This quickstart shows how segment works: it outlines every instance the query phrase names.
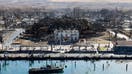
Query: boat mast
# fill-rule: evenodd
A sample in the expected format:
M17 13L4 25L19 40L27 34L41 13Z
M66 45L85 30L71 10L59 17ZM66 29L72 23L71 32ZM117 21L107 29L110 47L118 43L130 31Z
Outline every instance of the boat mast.
M62 30L60 33L60 48L61 50L61 46L62 34Z

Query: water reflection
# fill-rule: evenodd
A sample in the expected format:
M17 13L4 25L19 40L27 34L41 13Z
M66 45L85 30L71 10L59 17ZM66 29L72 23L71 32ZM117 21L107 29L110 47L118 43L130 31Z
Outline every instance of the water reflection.
M128 64L126 64L126 72L128 69Z
M0 74L1 72L1 61L0 63Z
M94 72L96 69L96 64L92 64L94 65Z
M104 71L104 63L102 66L102 70Z
M29 62L29 67L33 67L31 66L34 65L34 61L32 60L30 61Z
M63 66L64 68L64 73L60 73L63 74L100 74L98 73L103 74L107 74L105 73L114 74L131 74L132 72L132 70L128 70L131 69L132 69L132 61L126 61L128 62L124 61L110 60L97 60L99 61L91 60L87 61L79 60L81 61L73 60L75 61L69 60L65 61L53 60L44 60L28 61L25 60L21 61L9 61L3 60L1 61L0 62L0 74L28 74L28 70L31 68L35 67L39 67L46 66L48 64L56 66Z
M40 73L36 72L38 73L28 73L31 74L63 74L65 72L53 73Z
M9 66L9 65L8 61L4 60L2 64L2 68L6 71L8 66Z

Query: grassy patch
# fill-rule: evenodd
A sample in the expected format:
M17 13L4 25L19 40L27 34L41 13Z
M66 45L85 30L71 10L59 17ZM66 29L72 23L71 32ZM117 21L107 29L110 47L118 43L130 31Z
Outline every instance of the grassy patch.
M98 50L102 51L106 51L107 49L107 47L100 47L100 49Z

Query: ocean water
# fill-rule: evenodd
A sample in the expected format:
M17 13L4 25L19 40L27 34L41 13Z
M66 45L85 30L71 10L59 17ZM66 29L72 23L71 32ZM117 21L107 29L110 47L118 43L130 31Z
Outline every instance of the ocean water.
M1 60L0 63L0 74L28 74L28 71L30 68L46 66L47 64L61 66L65 66L64 69L64 73L56 73L59 74L132 74L132 60L95 60L97 61L93 60L86 60L88 61L82 60L67 60L63 61L57 60L37 60L33 61L21 60L12 61L10 60L6 61L8 60Z

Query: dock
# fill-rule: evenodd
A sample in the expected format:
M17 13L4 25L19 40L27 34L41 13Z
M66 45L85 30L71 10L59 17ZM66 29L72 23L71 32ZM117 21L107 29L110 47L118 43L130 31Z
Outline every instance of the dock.
M121 54L123 55L109 54L96 54L82 53L49 53L45 54L47 53L39 54L34 53L36 54L30 54L24 53L18 54L14 53L16 54L10 53L12 54L0 54L0 60L49 60L47 59L52 60L98 60L102 59L106 60L115 59L121 59L119 60L123 59L127 59L126 60L132 59L132 55L125 55Z

